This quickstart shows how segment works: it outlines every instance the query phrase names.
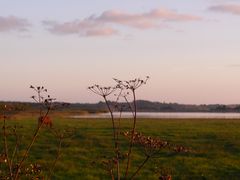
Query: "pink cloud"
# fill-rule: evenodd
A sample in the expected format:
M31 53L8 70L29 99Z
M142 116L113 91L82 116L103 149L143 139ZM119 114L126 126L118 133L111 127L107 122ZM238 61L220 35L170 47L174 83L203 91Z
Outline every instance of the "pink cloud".
M89 36L109 36L111 35L118 34L118 31L112 28L110 28L104 27L106 28L99 29L95 29L86 31L86 35Z
M155 9L145 15L148 16L151 18L162 19L166 21L194 21L201 20L202 18L198 16L188 14L184 14L178 13L175 11L173 11L165 9L161 8L163 9Z
M30 23L25 19L20 18L13 16L4 17L0 16L0 32L15 31L26 31L27 29L30 25Z
M77 21L70 22L66 22L61 24L53 21L43 21L43 24L47 26L48 26L48 30L52 33L63 35L66 34L78 34L81 36L108 36L112 35L117 34L117 30L114 29L110 27L107 27L101 24L95 22L83 20L84 21L80 21L76 20Z
M226 13L232 13L230 14L240 15L240 3L239 5L237 4L224 4L226 5L221 5L211 6L209 9L209 10L214 11Z
M201 20L201 18L197 16L185 14L181 14L174 11L169 10L165 9L161 8L163 9L155 9L145 13L134 14L126 13L119 11L112 10L103 12L99 17L93 17L89 19L93 20L98 21L106 23L111 23L124 25L137 28L151 28L156 27L160 20L161 21L177 21L181 22L186 21L196 21Z
M136 28L141 28L145 29L146 28L150 28L154 26L152 20L150 21L145 17L140 14L130 14L118 11L113 10L109 10L102 13L100 16L96 17L91 17L87 19L93 21L100 23L100 22L106 24L104 23L113 24L128 26Z
M117 30L109 27L113 25L122 26L140 29L145 29L161 27L167 27L167 25L162 26L162 23L173 22L173 21L177 22L198 21L203 18L196 16L188 14L182 14L175 11L164 9L155 9L145 13L137 13L133 14L115 10L104 11L101 15L97 16L96 15L92 15L82 20L77 20L69 22L61 23L54 22L50 21L44 21L43 24L47 25L50 32L57 34L77 34L85 36L90 36L111 35L118 34Z

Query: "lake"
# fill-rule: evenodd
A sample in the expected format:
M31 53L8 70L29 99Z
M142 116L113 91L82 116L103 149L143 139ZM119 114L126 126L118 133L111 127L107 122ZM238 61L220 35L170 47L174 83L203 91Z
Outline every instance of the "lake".
M137 115L138 118L147 118L166 119L210 119L240 119L240 113L213 113L193 112L138 112ZM80 115L70 116L73 118L110 118L110 113L98 113L100 114L94 114ZM122 114L122 118L132 118L132 113L128 112L123 112ZM115 118L116 117L119 117L119 113L114 113Z

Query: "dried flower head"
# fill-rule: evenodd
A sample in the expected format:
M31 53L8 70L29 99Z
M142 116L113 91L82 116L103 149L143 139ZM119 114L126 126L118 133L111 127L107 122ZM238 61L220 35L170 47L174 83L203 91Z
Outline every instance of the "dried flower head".
M30 88L36 91L37 92L47 92L47 90L48 89L44 88L44 86L36 86L30 85Z
M122 88L129 89L133 91L145 84L146 84L147 80L148 82L149 76L145 76L147 77L145 79L137 78L130 80L126 81L122 81L115 78L113 79L117 82L117 86L115 87L122 89Z
M30 97L36 102L41 104L47 108L50 109L53 107L53 103L56 99L57 98L53 98L49 95L46 95L47 91L47 89L43 86L35 86L31 85L30 88L34 90L35 92L36 90L37 95L34 95Z
M103 87L99 85L96 84L87 88L92 91L94 93L103 97L105 97L113 93L116 89L116 87L110 87L112 86L107 87Z
M133 141L135 144L139 144L144 146L145 147L151 148L158 149L165 147L166 147L170 144L166 141L164 141L157 138L149 137L151 136L146 136L141 133L135 132L133 136ZM123 133L126 137L130 138L131 133L128 132L128 131Z
M133 136L133 143L136 144L140 145L144 147L144 150L145 154L150 156L156 153L160 150L164 148L167 148L174 151L175 152L182 152L186 153L188 152L192 152L190 149L185 147L181 145L175 145L171 144L167 141L161 140L161 139L148 136L145 136L141 133L135 132ZM129 139L131 138L132 134L133 133L126 131L128 132L123 132L122 134Z
M133 143L136 144L141 145L144 149L145 155L150 156L151 156L155 153L164 148L167 148L169 145L169 143L158 138L154 138L149 136L144 136L142 133L134 132L133 137ZM123 133L123 135L129 139L132 137L132 132L127 132L129 131Z

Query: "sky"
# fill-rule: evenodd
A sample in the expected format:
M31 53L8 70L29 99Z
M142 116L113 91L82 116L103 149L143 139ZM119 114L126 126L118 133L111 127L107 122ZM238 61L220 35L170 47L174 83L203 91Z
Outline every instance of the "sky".
M182 103L189 104L240 104L240 98L240 0L149 0L123 0L119 1L109 0L43 0L39 1L29 0L0 0L0 63L1 67L0 78L0 100L9 101L31 101L32 91L29 87L30 85L46 87L51 95L60 101L73 102L97 102L102 99L88 91L87 87L97 83L104 86L114 85L112 78L126 80L150 76L148 83L137 91L137 98L153 101Z

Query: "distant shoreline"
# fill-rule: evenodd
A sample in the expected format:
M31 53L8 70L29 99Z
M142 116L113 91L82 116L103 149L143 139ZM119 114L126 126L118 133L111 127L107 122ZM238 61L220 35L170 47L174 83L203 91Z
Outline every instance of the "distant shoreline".
M150 112L157 113L155 112L164 113L174 113L172 112L179 113L234 113L240 113L240 104L225 105L223 104L207 104L209 105L204 104L200 105L188 104L168 103L162 102L154 102L143 100L137 100L136 103L138 112ZM62 102L56 102L56 104L59 104L59 108L56 109L56 111L65 112L72 114L76 113L91 114L99 113L108 112L105 102L91 103L64 103L68 106L61 107ZM4 106L5 104L9 104L14 107L15 111L22 111L29 112L34 111L39 109L39 104L32 102L12 102L0 101L0 108ZM116 105L120 106L125 108L121 109L125 112L130 112L129 107L126 103L121 102ZM109 102L114 111L116 103L112 102Z

